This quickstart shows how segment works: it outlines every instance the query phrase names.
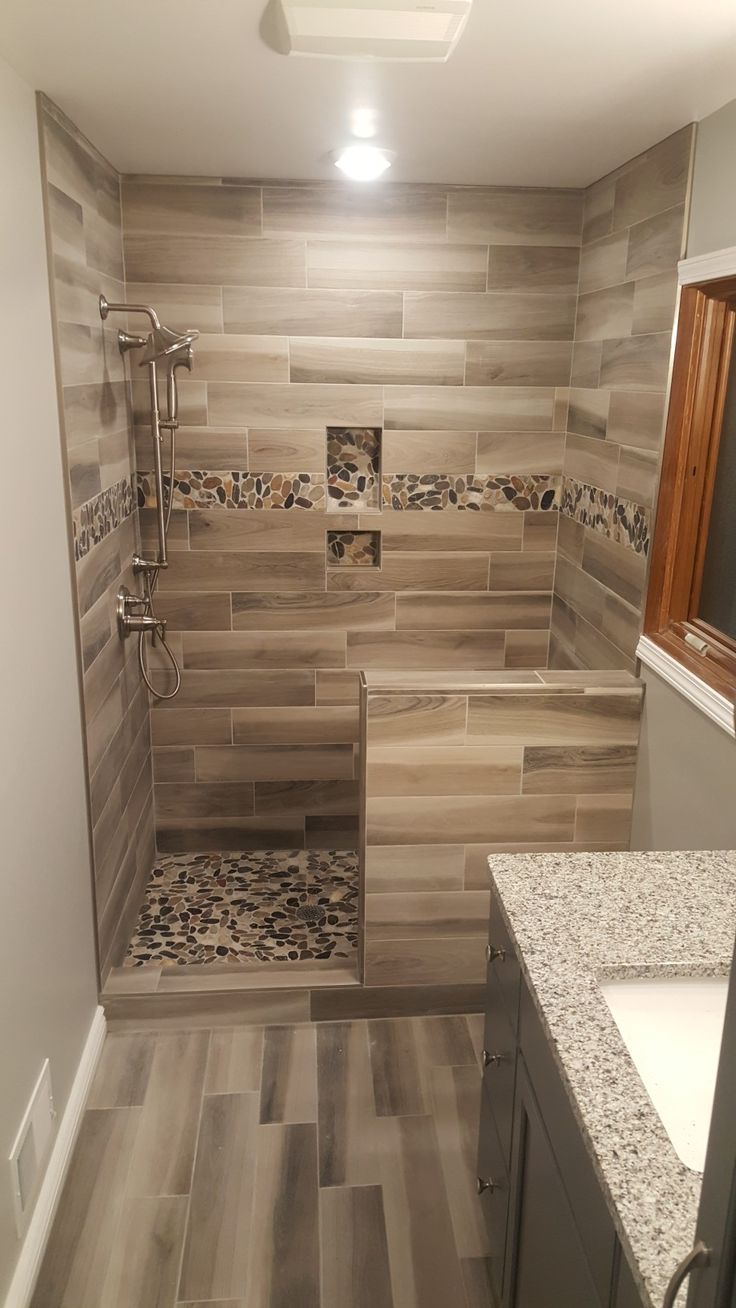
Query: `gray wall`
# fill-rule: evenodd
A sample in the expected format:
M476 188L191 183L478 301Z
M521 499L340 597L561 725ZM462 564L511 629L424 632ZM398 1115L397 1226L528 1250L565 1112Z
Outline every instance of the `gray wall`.
M662 849L735 848L736 840L736 741L652 672L641 669L647 687L634 804L632 849ZM736 100L701 122L697 131L690 224L687 253L691 256L736 245Z
M74 633L71 582L54 369L34 92L0 59L0 164L5 202L0 209L0 284L3 289L3 311L0 317L0 387L3 393L3 455L16 474L4 498L0 537L1 583L5 620L0 650L4 699L0 751L3 909L0 930L0 1153L5 1159L44 1059L50 1058L57 1107L62 1113L97 1003L80 707ZM20 1249L15 1231L8 1174L5 1163L0 1171L0 1300L4 1299Z

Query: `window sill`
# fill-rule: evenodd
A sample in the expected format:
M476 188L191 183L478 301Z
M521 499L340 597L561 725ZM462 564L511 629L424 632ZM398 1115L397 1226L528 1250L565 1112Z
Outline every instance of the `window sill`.
M640 636L635 654L642 664L656 673L669 685L732 737L736 739L735 709L732 702L672 656L647 636Z

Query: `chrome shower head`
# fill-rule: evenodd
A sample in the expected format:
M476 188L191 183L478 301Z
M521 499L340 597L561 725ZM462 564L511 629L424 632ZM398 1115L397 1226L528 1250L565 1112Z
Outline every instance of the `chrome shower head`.
M147 339L140 361L141 366L145 365L162 358L169 357L179 351L190 349L193 342L197 339L199 332L194 329L188 329L184 334L178 334L163 326L153 328Z

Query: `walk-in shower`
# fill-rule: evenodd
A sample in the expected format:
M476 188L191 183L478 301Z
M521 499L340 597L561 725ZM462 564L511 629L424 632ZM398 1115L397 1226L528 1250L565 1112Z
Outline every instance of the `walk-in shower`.
M191 371L193 360L193 343L200 333L195 329L188 329L183 333L177 333L162 325L155 310L150 306L108 302L104 295L99 296L100 317L105 320L111 312L147 315L151 325L149 335L141 336L122 329L118 333L118 342L121 353L142 349L139 366L147 368L149 383L151 439L152 437L158 544L158 557L150 560L136 554L133 559L133 572L142 578L143 594L135 595L123 586L118 593L117 613L119 633L123 639L133 632L138 634L138 657L141 674L150 692L158 699L171 699L178 693L181 683L180 667L166 637L166 621L155 615L154 598L160 571L168 566L167 541L172 509L178 421L178 394L176 372L181 366ZM146 633L150 633L152 643L160 642L171 664L174 674L174 688L164 693L153 686L146 669L144 643ZM166 413L162 418L159 406L159 367L165 371ZM166 483L163 474L162 433L169 431L169 468Z

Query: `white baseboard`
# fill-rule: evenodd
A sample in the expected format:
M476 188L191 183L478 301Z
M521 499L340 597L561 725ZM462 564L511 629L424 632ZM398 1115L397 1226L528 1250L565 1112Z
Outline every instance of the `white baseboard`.
M106 1022L103 1008L98 1006L93 1017L65 1110L61 1119L46 1171L22 1245L20 1254L3 1308L28 1308L34 1288L81 1123L88 1094L105 1038Z

